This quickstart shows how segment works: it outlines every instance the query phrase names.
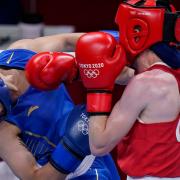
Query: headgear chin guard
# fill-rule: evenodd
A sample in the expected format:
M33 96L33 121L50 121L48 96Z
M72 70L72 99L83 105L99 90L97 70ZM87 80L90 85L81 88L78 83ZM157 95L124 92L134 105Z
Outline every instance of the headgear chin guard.
M12 99L11 99L9 90L7 86L1 78L0 81L0 104L1 102L4 107L6 112L6 114L10 112L11 111L12 103ZM1 120L1 115L0 118Z
M120 41L126 50L128 58L131 64L135 57L144 50L148 48L152 45L158 42L172 42L176 44L180 43L180 12L176 12L174 7L170 4L168 0L127 0L120 4L117 12L115 20L119 27L120 31Z

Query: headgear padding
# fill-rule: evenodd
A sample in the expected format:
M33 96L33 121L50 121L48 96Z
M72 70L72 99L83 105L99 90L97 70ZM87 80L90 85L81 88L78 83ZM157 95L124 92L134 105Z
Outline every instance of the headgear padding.
M131 63L137 55L154 44L158 42L172 42L176 43L180 42L180 23L179 12L175 12L175 8L166 0L127 0L120 4L117 12L115 20L119 27L120 35L120 41L126 50L128 59Z

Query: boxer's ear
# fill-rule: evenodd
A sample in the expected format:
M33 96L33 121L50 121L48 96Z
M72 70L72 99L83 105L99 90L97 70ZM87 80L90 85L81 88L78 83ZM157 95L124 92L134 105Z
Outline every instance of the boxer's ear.
M6 82L5 80L5 83L7 86L9 90L14 91L18 91L18 90L17 86L16 86L10 82Z
M5 113L5 109L2 103L0 103L0 117L4 115Z
M4 82L7 86L9 90L14 91L18 91L18 90L17 86L13 83L13 75L9 75L3 76L1 73L0 77Z

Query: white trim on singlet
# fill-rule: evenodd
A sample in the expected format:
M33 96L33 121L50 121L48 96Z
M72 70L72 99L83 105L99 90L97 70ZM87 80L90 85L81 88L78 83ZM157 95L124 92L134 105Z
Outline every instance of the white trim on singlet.
M98 171L99 170L95 169L96 175L96 180L99 180L99 176Z
M69 174L66 178L65 180L67 180L77 177L86 173L89 168L90 168L93 163L95 159L95 156L91 155L87 155L89 156L86 156L82 162L74 172Z
M139 178L138 178L127 176L127 180L180 180L180 177L172 178L163 178L157 177L147 176Z
M176 128L176 138L179 143L180 141L180 117Z
M153 63L150 67L154 66L155 65L162 65L172 68L166 64L167 63L161 62L155 62L157 63Z
M137 119L140 123L145 124L147 124L139 117L137 117Z

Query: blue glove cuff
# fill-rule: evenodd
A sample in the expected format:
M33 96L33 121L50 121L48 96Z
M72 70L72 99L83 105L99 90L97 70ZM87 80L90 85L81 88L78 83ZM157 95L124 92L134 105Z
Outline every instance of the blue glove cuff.
M62 142L57 145L55 150L54 151L51 156L50 162L53 167L59 171L64 174L68 174L76 170L76 169L81 163L83 159L79 159L78 157L74 155L67 145Z

